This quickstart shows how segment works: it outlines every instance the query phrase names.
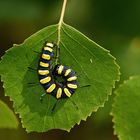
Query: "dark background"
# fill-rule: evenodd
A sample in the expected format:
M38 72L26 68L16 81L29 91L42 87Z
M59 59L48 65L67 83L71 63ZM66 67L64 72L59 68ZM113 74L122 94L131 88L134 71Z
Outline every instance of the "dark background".
M117 62L121 67L121 81L116 85L118 86L123 80L128 79L129 76L133 75L140 74L140 0L116 0L105 0L107 1L99 0L68 0L65 16L65 22L70 25L74 27L86 35L105 48L110 50L112 55L113 55L117 58ZM19 0L1 0L0 3L0 56L2 56L6 50L14 44L20 44L27 38L34 33L48 25L54 24L58 23L62 4L63 0ZM78 140L76 139L85 140L117 140L117 137L113 135L113 124L111 120L112 118L109 114L113 100L114 95L110 97L110 101L106 103L104 108L102 108L95 114L88 118L86 122L82 121L80 125L76 125L69 133L59 130L52 130L48 132L44 133L33 133L27 134L20 124L19 129L17 130L0 129L0 139L19 140L32 140L30 139L39 140L65 140L63 139L71 140L69 139ZM1 83L0 90L0 98L8 104L11 109L13 104L10 102L8 97L4 97L3 89Z

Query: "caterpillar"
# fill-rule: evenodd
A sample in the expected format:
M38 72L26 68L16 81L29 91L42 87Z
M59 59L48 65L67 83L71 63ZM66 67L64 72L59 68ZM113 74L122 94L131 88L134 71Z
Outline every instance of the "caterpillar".
M74 71L70 68L61 64L57 64L54 66L52 66L52 59L53 59L55 54L54 52L54 48L58 49L57 48L58 46L54 43L53 42L49 42L47 41L43 47L41 52L40 54L40 58L38 64L38 69L37 67L39 81L41 85L42 85L45 90L45 94L50 94L56 98L56 99L67 98L71 97L75 92L78 86L77 77L75 71ZM60 82L58 79L60 78L62 78Z

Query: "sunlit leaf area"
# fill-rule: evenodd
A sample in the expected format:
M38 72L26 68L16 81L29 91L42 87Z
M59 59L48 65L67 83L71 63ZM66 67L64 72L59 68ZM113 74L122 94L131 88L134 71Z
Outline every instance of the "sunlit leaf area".
M118 89L115 93L116 93L116 96L113 105L111 115L112 113L113 119L115 132L120 140L131 140L135 139L136 140L140 138L139 130L140 128L140 123L139 119L140 113L139 114L140 106L139 102L140 98L140 92L139 94L140 88L140 76L131 76L129 80L125 81Z

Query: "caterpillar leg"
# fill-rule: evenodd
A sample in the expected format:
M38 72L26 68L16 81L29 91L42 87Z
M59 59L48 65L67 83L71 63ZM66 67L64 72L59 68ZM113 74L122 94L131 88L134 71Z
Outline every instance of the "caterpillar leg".
M46 93L43 93L40 97L40 102L43 102L43 99L46 95Z
M34 51L32 52L39 54L40 54L40 52Z
M37 71L37 69L30 67L28 67L28 69L33 71Z
M69 98L69 99L73 105L74 105L77 110L78 110L78 106L77 105L73 100Z
M35 86L39 86L39 83L27 83L29 87Z
M78 87L81 88L92 86L90 85L85 85L83 86Z
M58 102L58 99L53 106L51 111L53 112L54 111L56 106Z

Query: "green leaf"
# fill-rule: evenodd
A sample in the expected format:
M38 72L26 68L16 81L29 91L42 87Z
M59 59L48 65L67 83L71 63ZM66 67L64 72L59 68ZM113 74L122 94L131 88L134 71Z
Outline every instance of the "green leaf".
M140 76L136 76L132 77L127 81L124 82L124 84L122 84L116 92L115 102L114 102L112 110L113 120L114 124L115 134L117 134L120 140L139 140L140 138L140 132L139 134L140 128L140 118L139 120L140 114Z
M81 120L86 120L87 117L91 115L91 113L97 111L98 108L103 106L109 95L111 94L112 88L115 84L115 81L119 79L119 69L115 61L115 58L110 55L108 51L104 49L94 42L89 39L78 31L71 27L63 23L60 32L60 59L62 64L69 66L77 72L78 78L79 87L73 96L69 99L63 99L59 100L53 113L52 108L56 102L56 99L52 96L47 94L44 99L42 104L40 101L40 97L45 91L41 85L29 86L28 83L34 82L38 83L38 77L37 73L29 70L28 67L37 68L39 57L39 55L33 51L37 51L40 52L42 48L45 41L47 40L56 42L58 33L58 25L54 25L47 27L36 33L30 37L22 44L18 45L14 45L14 47L8 50L2 58L0 65L0 73L2 81L4 82L5 94L9 96L14 102L14 106L16 113L19 113L22 120L23 127L29 132L33 131L42 132L52 129L61 129L69 131L76 123L79 124ZM80 86L88 85L92 85L90 87L80 88ZM76 105L79 108L77 110Z
M16 117L12 111L4 102L0 100L0 128L17 128L18 126L18 122L16 118Z

